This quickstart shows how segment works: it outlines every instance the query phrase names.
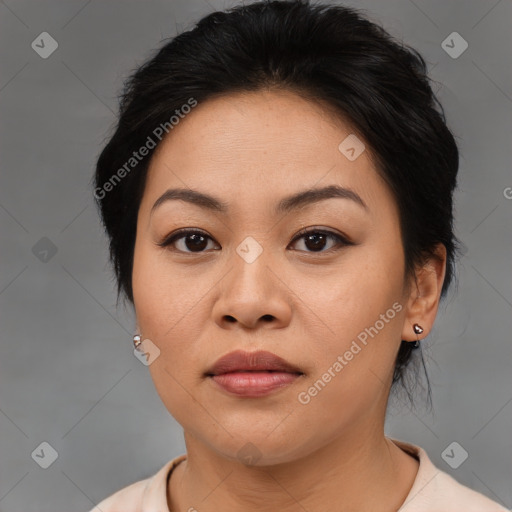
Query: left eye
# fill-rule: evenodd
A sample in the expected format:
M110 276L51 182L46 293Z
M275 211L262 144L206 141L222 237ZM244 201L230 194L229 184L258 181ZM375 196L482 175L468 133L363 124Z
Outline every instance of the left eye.
M305 252L326 252L337 246L341 246L350 245L350 242L340 235L329 231L324 231L313 229L315 230L303 231L295 237L292 243L303 239L303 244L308 250ZM328 239L335 241L331 246L324 250Z
M157 244L159 247L172 247L172 250L189 254L205 252L208 247L208 242L214 240L204 232L196 230L181 230L176 232ZM351 242L342 236L333 232L315 229L307 231L301 231L292 241L290 245L292 245L303 239L303 245L306 249L305 252L327 252L337 246L343 246L352 245ZM330 247L326 247L328 240L334 241ZM305 249L294 249L303 251Z

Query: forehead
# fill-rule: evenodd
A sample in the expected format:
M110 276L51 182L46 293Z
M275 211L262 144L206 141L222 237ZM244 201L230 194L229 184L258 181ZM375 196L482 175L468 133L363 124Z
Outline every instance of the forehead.
M276 199L299 190L334 184L355 189L368 203L393 200L385 183L375 170L369 149L353 132L350 124L319 103L311 101L289 91L262 91L247 93L237 93L211 99L199 104L176 124L154 153L149 167L142 208L148 209L167 188L186 187L211 193L229 202L252 205L272 197ZM355 159L346 157L355 154L346 152L352 145L359 154Z

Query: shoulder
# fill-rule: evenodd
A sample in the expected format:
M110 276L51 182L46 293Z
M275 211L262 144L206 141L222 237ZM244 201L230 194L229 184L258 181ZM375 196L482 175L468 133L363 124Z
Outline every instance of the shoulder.
M147 478L136 482L116 492L99 503L89 512L139 512L142 508L142 498L146 488L151 478Z
M403 441L390 439L402 449L416 457L420 463L416 478L408 495L398 512L509 512L509 510L482 494L462 484L445 472L437 468L432 462L423 448Z
M147 510L167 510L167 500L166 495L167 481L167 477L177 464L186 458L186 455L181 455L169 461L159 469L157 473L150 477L133 483L109 496L99 503L92 509L88 512L144 512Z
M434 479L435 483L436 505L440 510L448 504L452 504L453 512L508 512L508 510L496 502L484 495L468 487L463 485L446 473L440 471Z

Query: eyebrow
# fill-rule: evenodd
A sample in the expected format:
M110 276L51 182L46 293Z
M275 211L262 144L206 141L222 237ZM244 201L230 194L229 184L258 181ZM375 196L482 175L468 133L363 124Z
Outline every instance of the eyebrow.
M324 200L334 198L339 198L351 200L368 211L367 205L359 195L351 189L335 185L331 185L322 188L310 189L296 193L290 196L283 198L277 205L275 209L276 214L288 213L293 210ZM181 200L195 205L208 210L226 214L229 209L228 203L222 201L208 194L190 189L178 188L166 190L156 201L152 207L150 215L163 203L172 200Z

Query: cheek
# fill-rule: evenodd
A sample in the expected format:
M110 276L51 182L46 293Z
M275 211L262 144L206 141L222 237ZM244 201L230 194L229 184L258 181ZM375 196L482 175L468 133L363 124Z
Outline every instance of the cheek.
M356 396L361 403L380 396L380 391L392 373L397 349L399 345L404 304L402 304L403 264L400 244L394 245L378 239L376 242L359 247L346 257L338 267L327 276L297 280L298 293L303 299L307 308L315 313L319 321L311 327L318 332L311 332L310 347L314 359L317 363L313 380L320 379L321 399L314 401L327 403L331 400L343 406L353 401ZM326 392L322 387L324 382L330 382L324 387L330 391ZM343 361L337 360L340 355Z
M346 295L335 296L335 300L329 303L323 315L327 320L329 329L322 328L323 336L311 336L309 352L316 363L314 370L307 382L298 390L303 394L297 397L298 408L304 413L304 419L315 423L317 429L322 423L336 425L336 429L342 429L375 409L382 401L388 391L400 335L400 313L402 306L398 301L386 300L383 295L377 299L373 296L370 301L366 296L352 293L348 299Z
M344 340L353 338L364 328L374 324L394 303L402 299L403 275L403 262L399 251L375 244L357 247L340 260L340 264L329 268L328 272L306 274L294 280L293 290L324 325L324 330L332 337L339 337ZM396 310L390 313L395 317Z
M133 269L133 290L135 311L138 325L144 338L149 338L160 350L160 355L149 367L157 388L163 386L170 392L179 386L178 382L190 382L198 377L197 361L201 361L204 357L203 350L205 322L209 316L207 301L203 298L212 284L205 279L203 283L190 282L190 270L184 271L177 265L171 266L164 252L151 248L149 244L136 246Z
M187 288L186 283L175 270L170 274L170 265L165 263L165 254L151 247L149 242L135 246L132 281L135 311L137 322L144 339L149 338L160 350L159 355L148 367L156 391L169 412L179 422L187 423L187 412L190 408L190 396L185 390L190 388L191 379L190 370L194 367L193 362L197 355L197 347L190 343L197 328L194 319L198 313L197 294Z
M150 242L143 242L135 246L132 281L133 285L134 304L139 325L147 337L151 335L159 339L173 336L173 332L179 329L181 320L189 314L193 314L195 304L197 304L200 295L197 289L189 285L187 277L181 274L179 266L171 266L168 261L164 250L152 248Z

